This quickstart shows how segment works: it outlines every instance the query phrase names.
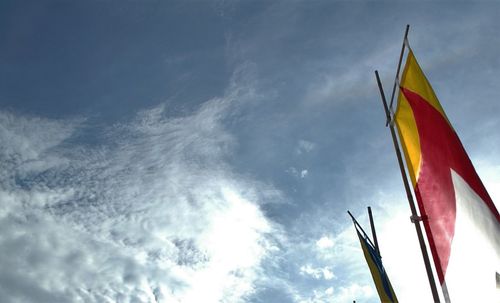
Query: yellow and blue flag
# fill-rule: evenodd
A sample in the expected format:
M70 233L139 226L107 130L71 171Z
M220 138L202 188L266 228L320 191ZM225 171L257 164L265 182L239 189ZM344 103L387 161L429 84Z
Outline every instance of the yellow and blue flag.
M364 232L360 233L355 223L355 225L357 234L359 238L362 249L369 268L371 272L373 280L380 298L381 302L398 302L398 301L388 277L383 266L380 255L379 254L370 240Z

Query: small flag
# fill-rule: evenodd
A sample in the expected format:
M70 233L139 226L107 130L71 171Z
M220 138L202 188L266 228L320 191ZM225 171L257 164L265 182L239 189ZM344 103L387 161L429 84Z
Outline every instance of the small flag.
M447 303L451 300L459 302L500 302L500 293L497 289L496 273L500 271L500 217L498 211L475 170L460 140L449 121L433 90L418 64L412 51L410 49L400 84L400 90L395 118L401 144L403 148L408 169L429 243L438 277Z
M365 258L369 268L381 302L398 302L395 294L391 284L383 266L380 255L379 254L370 240L364 231L358 229L358 224L353 217L353 220L356 230Z

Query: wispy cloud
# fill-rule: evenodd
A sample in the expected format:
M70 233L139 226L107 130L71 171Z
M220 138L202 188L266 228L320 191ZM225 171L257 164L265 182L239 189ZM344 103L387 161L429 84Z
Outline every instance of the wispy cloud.
M0 150L2 169L0 193L2 204L0 215L2 257L0 262L3 269L0 301L47 302L160 302L236 302L255 291L254 286L263 261L274 249L272 235L278 228L265 217L259 205L265 202L267 189L254 180L245 179L232 171L225 159L232 151L236 139L224 127L222 120L231 113L231 105L250 93L234 84L224 97L207 101L193 114L181 117L168 117L168 110L162 106L143 111L133 121L112 126L103 131L105 144L96 147L76 142L76 134L81 127L90 127L76 122L56 121L0 112L0 141L9 143Z
M335 276L331 270L331 268L327 266L322 268L316 268L310 265L311 264L307 264L300 267L300 273L303 275L310 276L316 279L321 279L330 280L334 278Z
M405 24L411 23L410 42L494 200L499 201L498 121L497 84L498 67L496 37L498 7L462 3L455 5L421 3L409 11L406 4L381 6L368 3L281 1L270 3L219 0L199 6L170 4L146 7L125 6L118 13L112 7L84 10L85 21L73 23L69 16L82 16L82 10L42 11L48 25L41 31L34 27L24 39L30 47L7 46L7 53L17 54L5 63L2 103L11 98L9 107L22 112L40 112L61 117L82 110L95 117L96 125L90 119L54 120L0 111L0 244L2 248L0 287L0 302L327 302L378 301L377 296L356 235L345 209L359 215L367 204L373 206L384 263L401 302L424 302L431 298L390 139L386 131L373 71L379 69L387 93L391 88ZM22 5L10 17L11 29L24 14ZM61 59L73 68L49 68ZM164 105L150 107L150 103L169 98ZM133 20L130 28L121 26L124 20ZM82 35L90 39L71 40ZM112 125L118 115L122 122ZM123 118L122 112L135 118Z
M305 140L299 140L297 144L296 151L297 154L299 155L313 151L317 146L315 143Z

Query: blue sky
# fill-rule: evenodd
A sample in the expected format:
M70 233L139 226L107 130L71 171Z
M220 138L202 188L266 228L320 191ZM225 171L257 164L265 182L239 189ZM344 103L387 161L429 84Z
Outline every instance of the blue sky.
M351 210L367 227L366 206L373 206L383 259L398 297L404 302L425 302L431 299L409 211L373 73L379 69L388 94L392 84L405 26L411 24L410 43L494 201L500 201L500 124L498 35L500 4L492 2L451 2L237 1L3 1L0 5L0 212L0 262L0 302L311 302L377 302L377 296L346 210Z

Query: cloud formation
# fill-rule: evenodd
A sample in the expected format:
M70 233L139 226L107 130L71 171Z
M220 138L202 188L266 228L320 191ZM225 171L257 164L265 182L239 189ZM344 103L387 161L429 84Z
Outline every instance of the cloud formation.
M373 73L378 68L388 95L392 84L405 24L411 23L410 43L494 200L500 196L498 120L498 59L497 27L500 5L420 3L408 11L406 3L385 5L320 1L230 2L220 0L192 5L181 3L122 3L118 11L111 1L69 4L56 8L43 3L27 12L24 4L11 5L4 10L6 26L0 29L9 42L0 46L1 82L0 106L14 112L0 112L0 178L0 244L2 248L0 287L0 302L353 302L377 302L377 296L356 235L345 210L350 209L366 227L365 206L373 206L385 266L401 302L427 302L430 296L414 229L408 218L409 212ZM18 112L56 117L87 113L90 118L58 120L22 115ZM157 100L169 100L160 106Z
M224 97L207 101L193 114L180 117L168 117L168 109L160 106L139 113L133 122L110 126L102 132L103 145L75 144L81 129L90 126L81 121L59 121L29 117L4 112L0 113L0 141L10 143L0 148L1 179L0 244L3 248L0 302L238 302L255 291L254 286L263 260L275 249L272 236L277 227L264 216L259 204L266 200L265 191L258 182L236 175L225 162L235 143L235 139L224 127L222 121L237 98L246 98L237 90L232 90Z

